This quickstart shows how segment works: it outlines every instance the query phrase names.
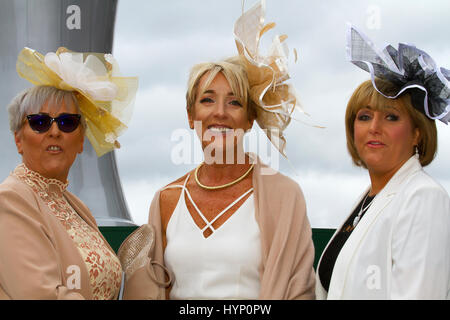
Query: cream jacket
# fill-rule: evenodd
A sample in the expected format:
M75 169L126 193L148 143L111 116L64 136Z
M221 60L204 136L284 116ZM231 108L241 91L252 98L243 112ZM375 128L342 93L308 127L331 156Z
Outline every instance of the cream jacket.
M262 253L262 266L260 274L260 299L315 299L314 288L315 279L313 266L314 258L314 248L312 240L312 233L306 213L306 206L303 194L298 184L289 178L269 168L258 160L253 170L253 179L255 214L256 219L260 228ZM156 261L163 263L163 250L159 201L159 190L155 195L150 208L149 222L155 229L156 233L155 256ZM163 277L162 271L157 277Z
M402 166L374 199L372 204L341 250L334 267L328 293L322 287L318 275L316 281L316 294L319 299L450 299L450 201L447 192L429 176L424 172L418 160L412 157ZM359 203L368 190L366 190L356 203L354 207Z
M92 291L87 268L76 246L59 220L53 215L48 207L32 189L14 176L10 175L0 186L0 299L93 299ZM98 229L95 220L87 207L72 193L65 191L64 195L72 207L89 226L98 231L100 236L105 240ZM106 241L110 251L114 252Z

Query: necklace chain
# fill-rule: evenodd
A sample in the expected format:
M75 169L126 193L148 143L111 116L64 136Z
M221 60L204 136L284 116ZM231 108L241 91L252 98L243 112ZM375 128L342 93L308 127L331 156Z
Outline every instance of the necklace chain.
M242 180L250 173L254 166L254 164L252 164L248 170L240 177L235 180L223 185L217 186L208 186L204 185L199 181L198 176L198 172L200 168L204 163L202 163L196 168L195 173L195 175L194 175L196 183L202 188L209 190L213 190L225 188L235 184L241 181Z
M364 199L359 212L357 216L354 219L353 223L353 227L357 227L356 226L359 222L360 221L363 214L364 213L366 212L372 203L373 201L373 199L364 207L366 201L368 197L369 193L367 193Z

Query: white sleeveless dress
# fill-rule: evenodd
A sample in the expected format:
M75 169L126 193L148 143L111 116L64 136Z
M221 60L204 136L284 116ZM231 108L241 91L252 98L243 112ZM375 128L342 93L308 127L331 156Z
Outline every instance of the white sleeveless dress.
M257 299L259 295L260 283L261 253L260 232L255 217L253 194L217 229L212 228L213 223L236 203L254 190L250 189L209 222L194 203L186 186L189 175L183 185L171 186L167 188L183 188L176 207L169 221L166 232L167 245L164 256L165 264L175 274L175 281L170 293L170 299ZM186 206L185 193L206 224L202 230L196 225ZM205 238L203 232L208 228L212 229L212 234Z

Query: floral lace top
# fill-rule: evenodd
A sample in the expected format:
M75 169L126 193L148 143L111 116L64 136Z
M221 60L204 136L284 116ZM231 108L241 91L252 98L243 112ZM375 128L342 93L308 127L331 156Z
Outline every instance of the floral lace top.
M69 235L75 243L85 263L90 276L90 281L92 288L93 296L95 300L102 300L113 299L117 296L120 286L122 273L121 264L117 257L109 248L105 243L102 237L79 216L68 202L64 196L68 183L64 183L56 179L48 179L33 171L28 169L24 164L20 164L13 172L15 176L32 188L47 205L51 211L59 220L66 229Z

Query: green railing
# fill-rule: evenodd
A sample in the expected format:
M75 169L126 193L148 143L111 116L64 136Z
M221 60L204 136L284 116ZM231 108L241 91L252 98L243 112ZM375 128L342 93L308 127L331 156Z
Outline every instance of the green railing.
M312 236L314 244L315 250L314 268L316 268L323 250L325 249L325 248L335 231L335 229L326 229L312 228Z
M103 235L109 243L112 248L113 248L117 254L117 252L121 244L129 234L131 234L134 230L138 228L137 226L121 226L119 227L115 226L113 227L99 227L99 228Z
M125 227L98 227L111 246L117 253L118 248L119 250L120 245L127 236L137 228L136 226L129 226ZM334 229L324 229L312 228L313 236L313 240L315 248L315 255L314 268L316 268L319 259L321 254L329 240L335 231Z

